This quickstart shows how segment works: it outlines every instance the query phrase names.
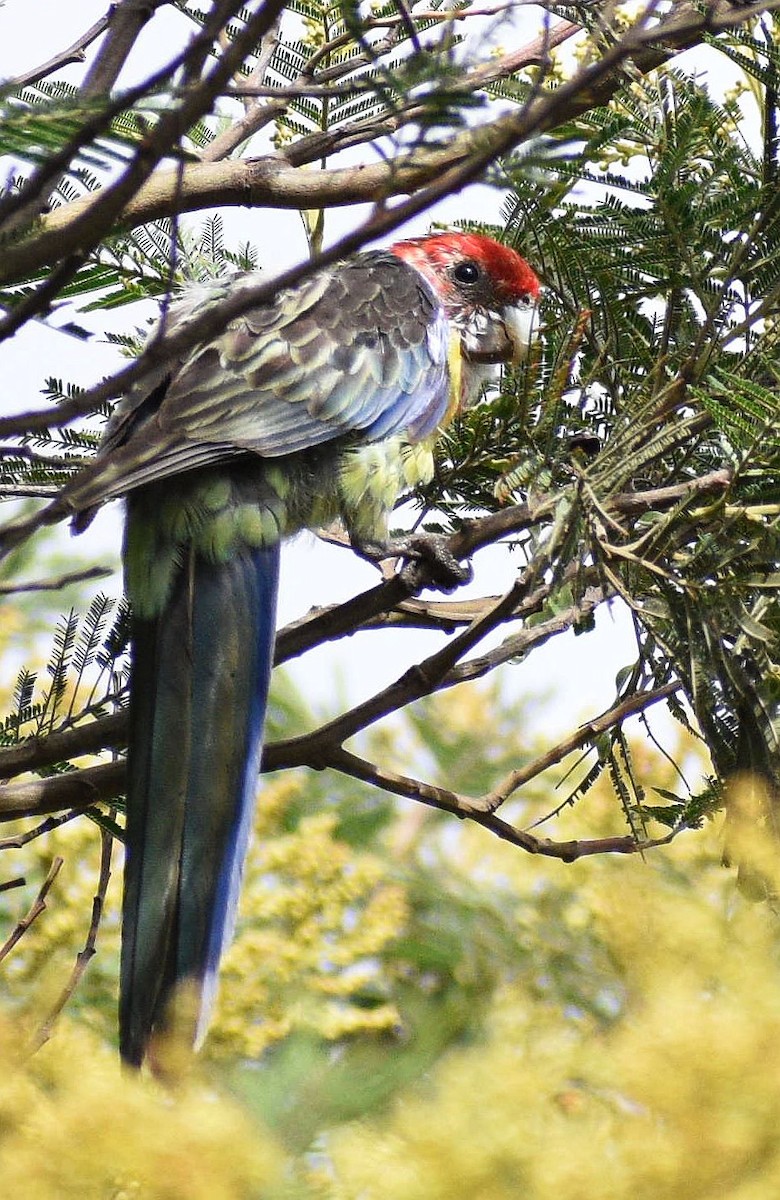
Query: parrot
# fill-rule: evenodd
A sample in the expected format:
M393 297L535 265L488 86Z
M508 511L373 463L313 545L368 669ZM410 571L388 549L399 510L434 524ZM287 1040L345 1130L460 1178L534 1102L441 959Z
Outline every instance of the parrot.
M477 401L496 365L520 362L533 339L541 282L518 252L482 234L457 230L407 238L318 269L231 322L215 336L132 388L115 409L93 461L63 489L57 507L80 531L100 503L125 497L124 576L131 612L131 666L119 1018L121 1057L131 1067L141 1067L170 1027L177 994L185 987L195 996L185 1038L197 1050L205 1036L215 997L220 959L233 934L242 870L250 839L274 647L281 542L341 518L354 545L387 545L389 515L403 489L431 480L435 442L457 413ZM166 318L172 330L246 282L257 284L258 272L188 287L170 306Z

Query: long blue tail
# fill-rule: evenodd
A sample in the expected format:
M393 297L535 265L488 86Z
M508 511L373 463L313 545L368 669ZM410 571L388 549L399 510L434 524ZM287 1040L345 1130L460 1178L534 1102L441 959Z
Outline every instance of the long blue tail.
M213 565L190 553L178 573L172 594L158 618L134 620L125 881L120 997L120 1042L123 1059L136 1066L142 1062L152 1034L164 1027L166 1010L178 985L192 984L199 1000L192 1038L196 1045L204 1034L215 993L219 958L233 931L241 877L251 828L274 643L279 564L279 546L236 554L228 563Z

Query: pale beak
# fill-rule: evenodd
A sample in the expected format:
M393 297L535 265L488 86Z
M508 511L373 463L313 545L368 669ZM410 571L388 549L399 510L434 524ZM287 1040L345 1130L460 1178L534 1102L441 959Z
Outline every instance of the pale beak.
M527 357L530 347L538 340L541 325L539 312L536 305L530 303L526 305L516 305L505 309L502 315L505 328L513 349L510 361L514 364L522 363Z

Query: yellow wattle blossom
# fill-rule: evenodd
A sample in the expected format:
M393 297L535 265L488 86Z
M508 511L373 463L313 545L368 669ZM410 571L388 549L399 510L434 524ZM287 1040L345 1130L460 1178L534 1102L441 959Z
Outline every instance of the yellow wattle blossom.
M34 1004L23 1021L0 1023L0 1176L10 1193L48 1200L62 1196L282 1198L329 1200L639 1200L772 1200L780 1191L780 931L772 905L749 903L737 885L737 871L723 869L723 821L711 822L645 857L589 858L570 864L523 855L481 829L430 815L401 840L393 835L415 809L352 845L338 835L345 803L320 776L291 775L263 782L237 940L227 959L209 1054L213 1080L225 1074L253 1116L188 1077L169 1094L116 1068L115 1059L84 1029L62 1020L41 1053L23 1062ZM26 848L42 872L56 848L68 861L43 913L5 964L5 996L17 1006L39 988L47 955L59 985L83 939L97 868L96 833L83 821ZM409 736L479 779L497 764L480 765L473 695L458 717L456 692L419 711ZM780 892L776 847L755 817L759 789L749 780L732 784L726 842L731 856L770 892ZM98 1027L113 1029L115 908L73 1006L81 1018ZM564 809L548 832L562 838L616 834L626 823L603 778L587 799ZM529 823L559 803L539 779L503 814ZM677 787L672 768L641 742L631 750L636 773L664 789ZM502 745L509 761L518 761L522 721L507 707ZM274 1119L283 1150L256 1119L258 1112ZM291 1034L288 1051L261 1054Z
M172 1098L150 1080L121 1072L114 1053L66 1020L59 1023L54 1039L27 1061L20 1058L18 1029L5 1017L0 1020L0 1175L4 1195L34 1200L215 1200L249 1200L253 1197L280 1198L287 1183L285 1157L268 1133L253 1125L235 1104L200 1085L192 1085Z
M496 998L483 1042L445 1055L425 1086L404 1094L387 1118L355 1124L335 1133L330 1145L336 1181L326 1193L331 1200L501 1200L680 1200L766 1200L780 1194L780 946L776 917L765 907L743 901L713 855L718 840L711 834L698 842L699 886L691 886L668 855L629 871L604 869L603 861L584 873L582 902L613 961L622 992L615 1019L607 1023L533 999L523 987L508 983Z
M391 1030L401 1023L395 1004L376 1002L368 1008L359 1002L368 984L375 993L390 990L380 959L384 947L402 931L408 913L404 891L389 875L388 866L375 856L357 852L335 837L336 817L326 813L303 819L294 832L268 837L268 811L262 797L259 809L264 836L256 836L247 865L237 935L223 962L219 1000L208 1044L212 1054L254 1056L296 1028L310 1029L330 1039L366 1031ZM297 795L288 782L284 787L288 803Z
M369 1008L358 1002L368 985L379 994L390 990L379 955L403 928L408 910L404 891L380 857L355 850L337 838L332 813L304 818L293 832L281 832L287 807L301 796L301 778L287 777L263 786L258 800L256 837L247 864L237 936L223 963L219 1000L205 1052L220 1056L254 1056L298 1027L314 1030L331 1039L364 1031L391 1030L401 1022L394 1003L376 998ZM24 1006L31 1029L43 1019L68 979L86 937L99 868L100 838L98 829L87 820L77 820L17 852L31 883L44 878L54 854L61 854L65 861L48 898L46 911L29 928L5 964L0 979L7 998ZM114 867L94 956L69 1008L109 1041L115 1040L121 894L121 847L114 846ZM30 899L9 893L6 902L13 921L23 914Z

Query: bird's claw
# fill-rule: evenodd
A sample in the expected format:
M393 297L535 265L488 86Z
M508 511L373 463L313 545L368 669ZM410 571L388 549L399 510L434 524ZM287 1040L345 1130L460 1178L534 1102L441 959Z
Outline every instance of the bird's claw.
M447 536L436 534L422 534L403 539L402 556L408 560L401 571L417 586L431 586L443 591L449 592L470 581L473 575L472 564L460 562L452 552Z
M356 548L361 555L374 562L393 557L406 559L400 575L416 589L430 587L449 592L470 581L473 575L471 564L458 561L450 548L448 536L439 534L415 534L405 537L392 539L384 543L362 543Z

